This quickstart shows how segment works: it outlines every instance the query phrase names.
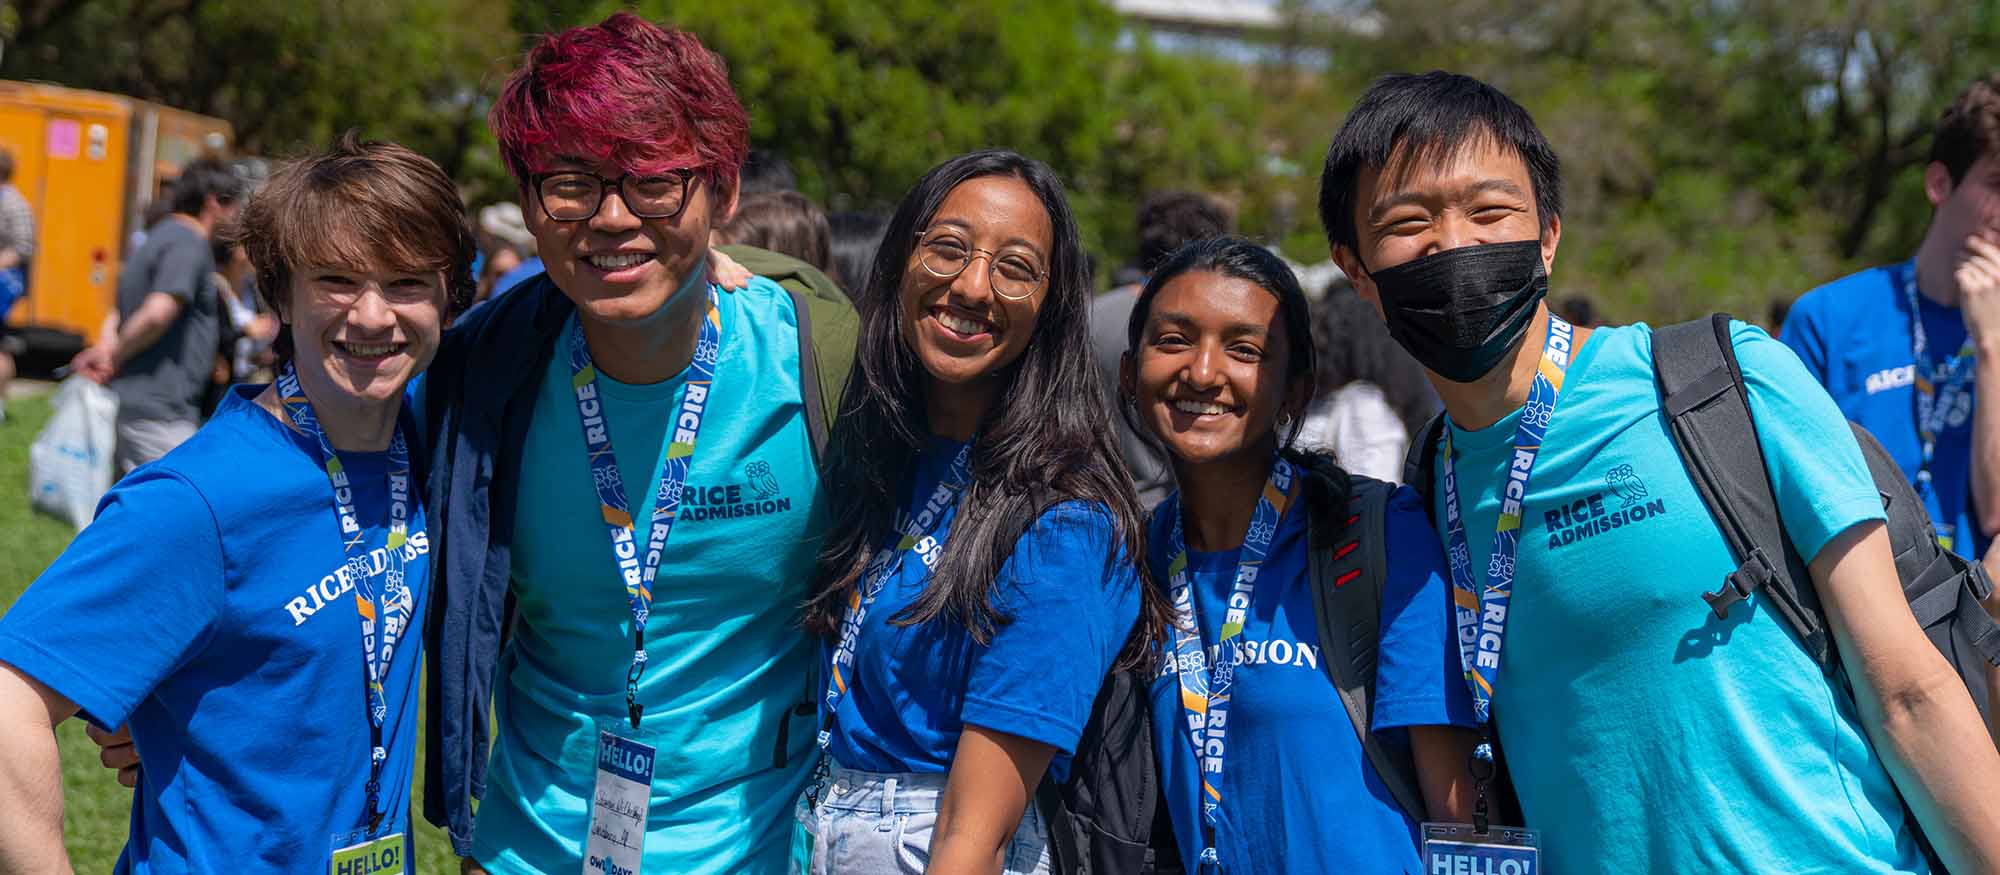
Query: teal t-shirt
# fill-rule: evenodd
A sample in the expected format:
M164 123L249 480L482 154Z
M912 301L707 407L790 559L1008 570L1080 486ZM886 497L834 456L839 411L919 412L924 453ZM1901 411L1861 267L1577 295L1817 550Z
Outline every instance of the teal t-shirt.
M795 616L808 591L817 543L814 505L818 486L799 384L797 322L790 298L779 286L759 277L747 289L719 295L722 340L713 384L681 506L655 582L646 633L647 665L637 691L645 715L637 739L658 749L645 840L645 872L712 873L783 870L790 836L790 809L812 769L813 718L789 716L805 695L809 648ZM475 832L475 857L495 872L578 872L595 784L596 721L607 721L626 731L625 680L632 656L632 615L614 563L584 449L565 347L548 365L526 438L512 554L512 586L518 617L496 681L497 734ZM623 385L600 373L598 382L630 508L643 538L685 375L652 385ZM789 720L784 767L775 765L779 730Z
M1635 325L1592 333L1570 368L1525 500L1515 586L1492 709L1529 826L1539 828L1548 873L1640 872L1664 875L1721 872L1924 873L1889 774L1864 732L1850 694L1834 688L1782 621L1755 597L1718 620L1699 595L1715 588L1737 565L1675 451L1654 383L1650 327ZM1791 352L1759 329L1736 323L1733 334L1784 526L1801 556L1814 557L1837 533L1882 516L1882 508L1857 444L1837 407ZM1484 430L1454 433L1471 564L1483 580L1519 411Z

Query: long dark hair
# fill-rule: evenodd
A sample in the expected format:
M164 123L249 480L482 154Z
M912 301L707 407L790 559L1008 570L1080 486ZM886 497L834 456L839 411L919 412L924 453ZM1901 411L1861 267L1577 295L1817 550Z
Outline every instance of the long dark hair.
M1151 275L1135 301L1127 326L1129 355L1141 355L1141 341L1154 299L1169 282L1183 274L1202 271L1251 282L1277 298L1288 351L1285 364L1286 385L1302 379L1309 389L1300 408L1292 412L1292 422L1277 438L1280 454L1300 468L1304 476L1308 507L1345 509L1351 490L1350 476L1330 455L1293 446L1306 408L1310 407L1318 356L1313 334L1311 305L1290 266L1267 249L1241 237L1229 236L1196 241L1179 248ZM1330 543L1345 525L1346 513L1320 513L1313 518L1312 538L1315 543ZM1134 431L1145 435L1172 459L1171 450L1139 423L1129 404L1120 407Z
M1091 352L1087 315L1091 287L1086 257L1059 179L1046 165L1010 151L994 150L959 155L933 168L906 194L890 220L865 286L855 297L862 318L856 356L833 432L823 480L833 523L820 555L817 591L805 607L806 628L824 636L834 634L873 552L888 538L928 428L924 391L929 374L903 341L900 297L919 229L926 227L950 192L966 181L987 177L1017 178L1036 194L1047 212L1054 235L1045 296L1029 344L1009 370L1007 384L977 430L971 474L940 559L922 596L891 620L906 626L944 617L965 626L977 642L986 643L1001 617L991 601L994 583L1020 535L1050 503L1077 499L1107 507L1120 545L1142 576L1142 611L1120 665L1133 665L1161 641L1171 613L1145 566L1143 514L1105 422L1108 416Z
M1313 309L1313 332L1317 347L1316 391L1331 392L1354 382L1366 382L1378 387L1408 434L1415 434L1441 407L1421 367L1390 335L1374 308L1344 283L1330 290Z

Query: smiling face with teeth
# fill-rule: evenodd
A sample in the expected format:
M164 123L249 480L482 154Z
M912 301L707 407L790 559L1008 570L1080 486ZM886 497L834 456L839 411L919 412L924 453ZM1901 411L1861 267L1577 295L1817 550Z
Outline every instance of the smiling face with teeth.
M533 190L523 190L523 215L551 281L577 306L581 318L606 324L625 325L649 322L664 315L667 304L686 283L705 269L711 227L727 220L737 205L733 179L719 182L711 175L698 172L689 179L679 214L664 218L638 218L624 202L616 186L606 186L596 212L585 220L567 221L552 220ZM627 174L669 173L665 170L634 171L559 155L541 168L548 173L579 171L613 181Z
M1248 458L1263 465L1280 444L1277 423L1283 411L1301 409L1308 389L1304 378L1291 376L1289 341L1278 297L1255 282L1208 270L1193 270L1171 278L1151 300L1138 341L1124 359L1121 380L1143 426L1164 443L1179 467Z
M444 272L408 273L378 264L367 266L307 265L293 272L293 290L283 314L294 346L294 362L300 379L325 420L340 415L341 407L371 407L400 401L406 384L431 361L440 340L446 306Z
M1046 274L1054 229L1043 202L1023 180L1010 176L983 176L960 182L942 201L907 258L900 290L900 330L903 342L922 364L930 379L930 398L975 398L988 405L997 396L1001 375L1022 356L1035 332L1046 291L1045 281L1029 296L1016 300L996 294L992 286L992 258L1016 259ZM969 262L954 277L941 277L923 263L927 245L972 254Z

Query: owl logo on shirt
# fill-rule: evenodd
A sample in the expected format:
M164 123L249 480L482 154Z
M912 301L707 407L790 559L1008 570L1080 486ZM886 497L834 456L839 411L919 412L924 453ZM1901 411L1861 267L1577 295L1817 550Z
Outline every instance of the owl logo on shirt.
M1632 465L1628 463L1619 465L1609 470L1605 476L1606 486L1624 502L1622 507L1631 507L1639 503L1649 496L1649 490L1636 473Z
M768 463L757 459L747 464L744 470L750 484L760 500L767 500L777 497L780 491L780 487Z

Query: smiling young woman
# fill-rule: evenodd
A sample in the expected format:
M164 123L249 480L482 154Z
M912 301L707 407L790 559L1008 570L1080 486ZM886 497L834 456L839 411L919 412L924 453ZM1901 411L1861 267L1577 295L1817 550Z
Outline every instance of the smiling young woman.
M826 485L834 524L822 553L820 583L806 613L809 628L824 636L822 722L826 769L799 804L798 860L808 872L1038 872L1049 867L1048 829L1029 802L1045 774L1064 775L1103 678L1119 656L1146 652L1165 622L1165 602L1132 564L1141 551L1139 509L1109 437L1083 316L1089 291L1083 251L1059 182L1046 166L1009 151L961 155L934 168L905 197L890 224L860 304L863 320L857 362L833 439Z
M1130 321L1121 381L1133 419L1166 450L1180 488L1155 509L1148 538L1150 575L1179 611L1173 647L1161 650L1151 692L1155 748L1176 842L1187 864L1213 859L1231 873L1318 871L1419 871L1415 830L1425 816L1460 816L1470 743L1471 707L1459 672L1442 551L1414 491L1399 487L1386 498L1379 555L1387 556L1378 603L1367 607L1381 618L1371 719L1360 731L1322 663L1347 649L1347 643L1321 640L1315 605L1333 583L1319 580L1309 558L1316 544L1352 541L1350 496L1393 487L1344 472L1331 457L1293 449L1300 416L1310 402L1315 358L1307 302L1290 268L1271 252L1239 238L1217 238L1184 246L1156 270L1138 296ZM1420 786L1424 811L1398 805L1397 783ZM1381 769L1380 751L1394 751L1395 769ZM1200 726L1201 751L1190 744L1189 726ZM1225 662L1232 672L1211 678L1210 666Z

